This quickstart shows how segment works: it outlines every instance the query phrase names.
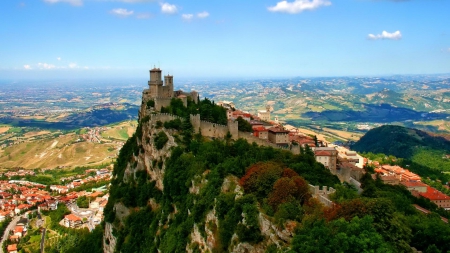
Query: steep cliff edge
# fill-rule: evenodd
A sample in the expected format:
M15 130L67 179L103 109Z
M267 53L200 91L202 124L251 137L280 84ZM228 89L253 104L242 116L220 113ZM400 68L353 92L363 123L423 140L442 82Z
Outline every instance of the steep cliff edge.
M250 144L244 139L233 140L226 130L234 126L230 123L226 126L211 122L207 123L203 122L201 126L208 125L209 129L195 129L192 122L200 122L200 117L184 115L180 116L154 112L144 104L141 108L139 123L135 135L129 139L120 152L114 169L109 201L105 209L105 217L104 252L260 252L288 249L296 226L304 215L322 206L314 201L310 201L294 192L279 197L271 192L273 184L280 178L288 179L296 186L292 177L298 177L298 173L304 172L306 179L315 184L332 186L339 181L315 160L311 152L297 155L284 150ZM260 167L267 170L270 175L269 180L256 182L266 184L266 190L252 192L252 189L243 189L241 181L249 167L262 161L276 161ZM212 102L196 105L200 112L218 110ZM309 202L309 207L303 211L302 205ZM287 175L284 168L294 168ZM269 202L269 193L274 203ZM306 181L299 181L305 186ZM289 214L294 209L295 215Z

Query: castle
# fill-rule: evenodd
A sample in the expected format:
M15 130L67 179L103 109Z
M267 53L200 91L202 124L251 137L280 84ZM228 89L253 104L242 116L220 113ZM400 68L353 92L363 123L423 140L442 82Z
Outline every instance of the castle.
M174 92L173 80L173 76L169 75L164 76L164 83L162 80L162 72L160 68L155 67L149 71L150 73L150 79L148 83L149 88L143 91L142 100L142 106L140 107L146 107L149 101L154 101L154 109L159 111L162 107L166 107L170 105L170 101L174 98L178 98L182 100L184 105L187 106L187 102L188 98L189 98L196 103L198 102L198 92L194 91L188 93L180 90ZM146 109L142 108L140 109Z

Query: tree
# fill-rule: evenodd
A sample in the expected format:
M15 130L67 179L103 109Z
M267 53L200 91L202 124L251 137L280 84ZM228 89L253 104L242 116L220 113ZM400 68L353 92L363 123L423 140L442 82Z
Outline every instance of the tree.
M237 118L238 124L238 129L239 131L248 132L253 132L252 126L249 122L245 120L240 116Z

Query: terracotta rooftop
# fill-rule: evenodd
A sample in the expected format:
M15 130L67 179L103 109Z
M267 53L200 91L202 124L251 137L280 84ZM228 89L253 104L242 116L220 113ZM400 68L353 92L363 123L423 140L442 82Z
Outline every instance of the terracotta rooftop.
M17 244L11 244L13 245L8 245L7 248L8 253L9 252L13 251L17 251Z
M444 194L436 189L433 188L429 186L428 185L427 192L423 193L418 193L422 196L428 199L433 200L450 200L450 197Z
M315 151L315 156L331 156L333 155L332 152L328 151Z
M429 186L419 181L404 181L402 182L401 183L401 184L407 187L425 187Z
M270 132L277 133L284 133L288 134L290 132L288 131L278 127L273 127L268 129Z
M70 215L66 215L65 218L66 219L73 221L81 221L81 218L73 214L68 214Z

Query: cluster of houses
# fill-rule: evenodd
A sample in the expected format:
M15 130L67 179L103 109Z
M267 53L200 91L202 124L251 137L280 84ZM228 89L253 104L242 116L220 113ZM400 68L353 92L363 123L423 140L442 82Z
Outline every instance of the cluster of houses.
M378 175L384 183L394 185L403 184L414 196L427 198L438 206L450 211L450 197L434 188L423 183L418 175L398 166L381 165L376 162L373 163L355 152L344 147L323 142L300 132L297 128L289 125L282 126L276 117L273 122L270 117L270 105L266 106L266 110L259 110L256 116L236 109L232 102L222 101L217 104L227 108L227 118L233 120L239 117L249 122L252 126L254 136L280 146L287 146L294 144L304 146L309 146L314 152L316 161L322 164L329 169L332 174L337 175L341 182L347 182L355 186L360 189L360 185L359 180L365 172L363 168L369 162L376 167L375 171L374 178Z
M4 176L8 178L14 177L15 176L24 177L28 175L33 176L35 175L35 172L32 170L27 170L20 168L14 168L2 174L4 175L1 176Z
M72 181L64 185L52 185L50 186L50 190L58 193L59 194L64 194L68 192L72 189L79 187L84 184L91 182L108 181L111 179L112 174L110 170L105 168L106 169L94 170L86 170L85 176L91 173L91 172L95 172L95 176L88 176L84 178L80 178L83 176L75 176L67 178L62 178L61 181L65 181L72 180Z
M396 185L400 184L406 187L410 191L413 196L419 197L423 197L429 200L434 203L439 207L450 210L450 197L436 189L422 182L420 176L405 169L399 166L383 165L378 165L375 171L380 177L380 178L384 183L389 184Z
M11 217L18 215L40 204L53 199L49 192L44 190L45 186L33 184L30 181L30 184L25 184L24 181L18 181L13 180L9 181L0 181L0 222L5 220L8 216Z
M92 128L86 127L87 133L83 134L80 135L80 137L86 141L90 142L99 143L101 142L101 131L103 131L107 129L106 127L98 127Z
M7 245L7 252L10 253L17 253L18 251L17 243L21 240L21 238L27 235L28 222L29 222L27 218L20 218L13 230L10 232L9 239L12 243L12 244Z
M93 199L89 203L89 209L81 209L72 210L71 214L66 215L60 223L63 226L70 228L74 228L76 229L86 227L91 230L97 225L99 225L103 219L103 212L106 205L108 201L109 195L110 194L106 194L102 196L102 192L94 192L90 194L81 195L84 193L79 194L79 197L86 196L90 199Z

